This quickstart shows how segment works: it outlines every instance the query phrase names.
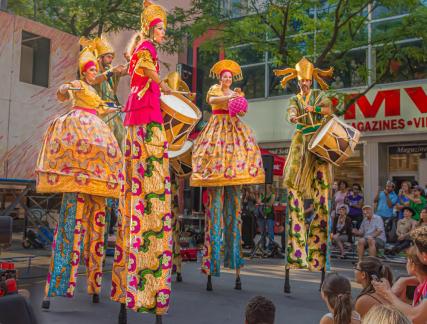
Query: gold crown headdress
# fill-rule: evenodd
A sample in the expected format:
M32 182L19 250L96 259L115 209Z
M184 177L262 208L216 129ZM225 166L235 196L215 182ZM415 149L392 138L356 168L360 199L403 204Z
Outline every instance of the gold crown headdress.
M210 77L220 79L222 71L228 71L232 73L233 78L235 81L239 81L243 79L243 74L240 65L236 62L232 60L225 59L218 62L211 68L210 73Z
M113 54L114 56L115 52L114 49L107 39L101 36L102 37L97 37L93 39L90 39L83 37L80 38L80 44L81 46L89 48L94 54L97 58L98 58L103 55L108 54Z
M96 50L95 41L84 38L80 38L80 44L84 47L81 51L79 55L79 72L81 77L83 77L83 70L88 63L93 62L94 64L97 68L98 70L98 65L96 53Z
M282 87L285 88L287 84L287 82L297 77L298 77L298 80L312 80L314 76L314 78L319 84L322 89L325 90L329 88L325 81L324 82L323 77L331 77L334 70L331 66L328 70L322 70L314 67L314 65L307 59L304 56L295 66L295 68L286 68L282 70L274 70L274 74L277 76L284 76L281 82Z
M144 0L143 6L143 10L141 14L141 28L145 36L148 36L150 28L153 22L157 21L159 22L163 22L165 30L167 25L167 15L166 11L162 6L153 4L150 0Z

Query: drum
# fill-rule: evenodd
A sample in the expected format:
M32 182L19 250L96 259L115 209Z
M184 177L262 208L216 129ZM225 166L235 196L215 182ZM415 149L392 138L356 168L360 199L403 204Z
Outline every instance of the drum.
M200 119L201 119L202 115L196 105L187 98L179 94L172 94L170 95L162 95L160 99L163 118L166 135L169 145L169 150L176 151L180 150L183 146L192 130Z
M307 149L313 153L325 160L337 166L339 166L350 157L354 150L360 139L360 132L356 129L344 123L335 116L320 127L312 138Z
M192 172L192 152L193 142L187 140L183 146L180 150L174 151L169 150L168 154L170 160L170 164L177 176L182 177L189 176Z

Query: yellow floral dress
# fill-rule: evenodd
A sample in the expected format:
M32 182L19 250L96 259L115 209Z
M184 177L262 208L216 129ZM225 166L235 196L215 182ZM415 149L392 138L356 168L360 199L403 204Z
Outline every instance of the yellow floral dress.
M231 117L228 113L227 103L212 105L212 115L207 125L195 142L194 147L192 160L193 170L191 177L191 186L198 186L209 187L264 183L264 172L260 150L257 144L250 128L246 125L237 117ZM211 87L207 95L207 101L214 96L225 96L218 84Z

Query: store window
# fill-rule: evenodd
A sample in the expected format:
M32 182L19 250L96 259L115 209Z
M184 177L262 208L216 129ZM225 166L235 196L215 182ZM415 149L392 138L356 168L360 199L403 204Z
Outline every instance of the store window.
M249 45L244 45L233 47L226 49L225 54L225 58L234 60L240 64L241 66L263 62L265 59L265 55L263 51L256 50L254 47L248 44Z
M23 82L40 86L45 87L49 86L50 53L50 39L26 31L22 31L21 53L20 72L20 81Z
M209 106L206 102L206 94L209 89L216 81L209 77L209 72L212 66L218 61L219 57L219 52L208 52L203 50L199 48L197 51L197 87L197 91L196 102L198 107L202 108L202 110L210 110Z

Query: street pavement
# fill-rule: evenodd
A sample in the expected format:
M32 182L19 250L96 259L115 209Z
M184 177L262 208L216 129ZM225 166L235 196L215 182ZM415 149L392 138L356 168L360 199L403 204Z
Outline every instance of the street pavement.
M185 324L189 323L206 324L231 323L244 323L244 317L245 307L250 298L257 295L262 295L272 300L276 306L276 323L318 323L321 317L327 310L320 296L319 290L320 274L300 270L291 272L291 281L292 293L287 295L283 293L284 275L284 259L255 259L246 261L246 265L241 274L243 290L239 291L234 290L234 272L224 270L219 278L214 278L213 283L214 290L211 292L205 291L206 277L200 273L199 266L194 262L183 263L183 282L179 283L173 282L171 303L168 315L164 316L163 323L168 324ZM50 311L42 311L40 307L43 296L44 279L42 275L21 280L21 287L31 291L31 302L42 324L54 323L69 324L90 324L94 323L111 324L116 323L120 305L109 300L109 289L111 285L111 266L112 258L108 258L100 304L92 304L91 299L85 292L85 278L83 274L79 278L76 293L74 299L60 298L52 298ZM333 260L333 269L353 279L352 262L346 261ZM149 314L140 314L128 311L128 323L155 323L154 316ZM353 295L357 295L361 288L352 281ZM395 267L399 273L405 271L402 266Z

